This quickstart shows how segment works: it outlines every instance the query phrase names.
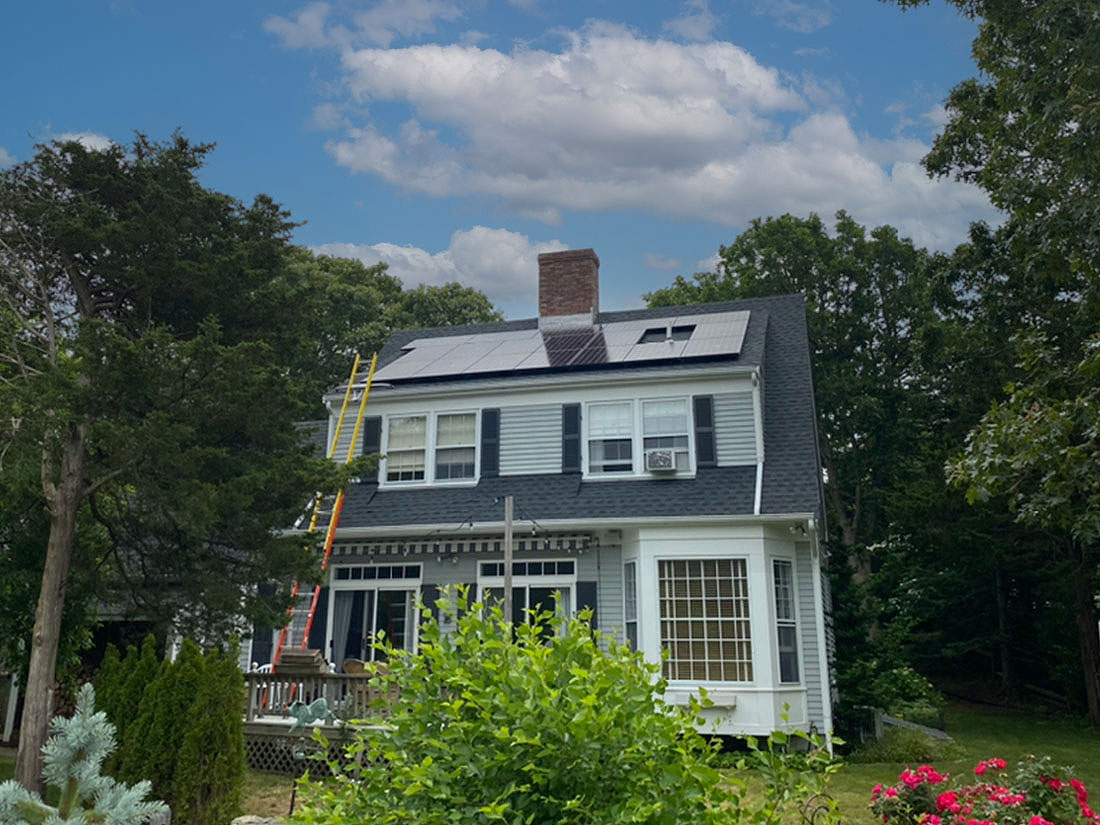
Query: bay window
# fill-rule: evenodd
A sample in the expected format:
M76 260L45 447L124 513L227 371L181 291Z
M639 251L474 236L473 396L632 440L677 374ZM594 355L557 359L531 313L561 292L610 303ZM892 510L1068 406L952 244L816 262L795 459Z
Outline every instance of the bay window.
M773 565L774 591L779 672L779 682L784 683L795 683L799 681L799 667L797 637L797 628L794 599L793 566L789 560L774 560Z
M753 655L750 629L747 564L744 558L659 560L658 567L661 648L667 653L662 662L662 675L669 680L748 682L753 681Z

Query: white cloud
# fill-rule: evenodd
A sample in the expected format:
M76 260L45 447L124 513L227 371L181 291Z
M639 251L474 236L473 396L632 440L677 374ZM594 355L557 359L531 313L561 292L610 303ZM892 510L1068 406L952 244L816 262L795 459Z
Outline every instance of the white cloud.
M824 47L818 48L804 47L795 50L794 54L797 56L810 57L827 57L831 56L830 48Z
M440 285L456 281L484 292L496 304L504 308L508 316L514 315L517 310L528 315L533 314L537 293L538 253L564 250L567 246L559 241L532 242L527 236L506 230L480 226L454 232L447 250L433 253L417 247L382 243L367 245L332 243L311 247L315 253L357 259L368 265L384 262L388 264L390 273L399 278L407 288L421 284Z
M718 266L721 259L720 254L716 252L707 258L697 261L695 267L695 272L704 272L709 273L718 271Z
M101 134L90 132L66 132L50 136L52 141L63 142L67 142L74 141L80 143L86 150L101 152L109 149L116 144L109 138Z
M649 268L666 271L677 269L682 265L679 260L671 258L659 253L645 253L644 258L645 266Z
M293 21L276 15L268 17L263 24L264 29L280 38L284 47L291 48L320 48L345 42L347 30L338 26L334 30L326 31L326 24L330 11L329 3L315 1L302 9Z
M15 164L17 160L15 156L7 151L4 147L0 147L0 169L6 168Z
M930 109L922 114L922 117L938 129L942 129L949 121L949 115L945 107L941 104L936 104Z
M502 200L513 213L556 224L565 212L637 210L691 220L707 220L738 228L755 216L815 211L826 216L843 207L864 224L894 223L919 242L943 248L963 240L969 220L997 218L980 190L949 180L928 181L918 163L928 145L900 134L885 138L856 133L843 113L844 89L807 74L792 78L759 63L744 50L728 42L685 43L647 39L624 27L598 22L570 34L559 51L520 47L508 53L469 45L422 45L390 49L343 50L344 81L352 102L381 109L407 108L404 122L396 126L358 114L326 146L336 162L354 172L378 177L404 191L438 197L486 196Z
M760 0L756 7L757 13L773 17L780 26L801 33L811 33L832 23L832 15L828 8L828 2L799 2L795 0Z
M685 40L692 41L706 41L711 39L712 33L719 23L718 18L709 11L707 0L687 0L684 4L686 10L684 14L677 18L666 21L663 25L663 29Z
M330 22L332 8L327 2L314 2L304 7L293 20L273 14L264 21L264 29L280 39L285 48L299 48L346 47L363 44L387 47L397 38L409 39L434 32L437 20L451 21L461 17L461 8L448 0L381 0L368 9L353 14L350 26Z

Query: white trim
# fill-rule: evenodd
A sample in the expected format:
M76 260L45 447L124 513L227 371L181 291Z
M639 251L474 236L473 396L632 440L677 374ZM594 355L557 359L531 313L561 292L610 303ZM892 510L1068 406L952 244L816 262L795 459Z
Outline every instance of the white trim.
M540 519L539 524L548 531L590 531L604 527L608 528L682 525L695 525L710 526L728 524L732 525L806 522L814 517L811 513L763 514L727 514L680 516L647 516L612 518L574 519ZM375 527L339 528L336 533L337 538L344 539L400 534L415 535L429 535L441 532L456 532L462 527L452 522L447 523L393 524ZM503 529L503 521L479 521L475 528L481 532ZM286 535L300 534L305 531L285 531Z
M756 468L754 490L754 495L753 516L761 516L762 498L762 485L764 465L762 461L757 461Z
M3 741L7 742L11 740L14 732L15 717L18 703L19 693L19 682L16 673L10 676L9 692L3 731Z
M829 661L824 622L824 614L823 593L821 581L820 556L817 535L812 518L810 522L811 531L810 535L812 588L814 603L815 625L819 655L819 671L822 677L820 685L825 743L829 753L833 753L832 731L833 727L832 708L832 699L830 681L831 664Z
M651 479L655 477L666 477L666 474L656 474L645 469L645 439L662 437L658 435L647 436L644 429L645 423L644 407L647 403L664 402L678 402L684 404L685 430L679 437L687 437L687 469L668 474L667 477L690 478L695 476L695 437L691 396L680 393L658 396L648 396L607 400L590 400L582 404L581 448L582 452L582 472L584 480L598 481L640 479ZM629 437L631 444L631 471L593 473L590 467L591 442L595 440L613 440L615 438L593 439L588 430L593 417L590 412L593 407L616 406L630 406L631 433L619 440Z

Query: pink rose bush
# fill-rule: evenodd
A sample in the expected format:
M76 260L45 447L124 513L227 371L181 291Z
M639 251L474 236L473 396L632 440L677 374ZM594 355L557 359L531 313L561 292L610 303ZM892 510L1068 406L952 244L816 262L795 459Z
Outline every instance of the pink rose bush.
M1051 765L1049 758L1027 757L1018 764L1014 775L1009 776L1005 760L996 758L980 761L973 770L973 779L952 781L949 775L940 773L928 765L902 771L896 784L890 786L876 785L872 790L870 803L872 810L887 825L1100 825L1100 816L1090 808L1087 789L1079 779L1067 778L1071 771Z

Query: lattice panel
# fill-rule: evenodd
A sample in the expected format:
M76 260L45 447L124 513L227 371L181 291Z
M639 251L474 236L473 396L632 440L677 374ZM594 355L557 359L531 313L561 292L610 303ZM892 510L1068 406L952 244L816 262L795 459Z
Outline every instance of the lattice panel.
M261 732L254 730L245 730L247 764L255 771L293 776L301 775L308 766L311 776L331 776L327 763L311 758L317 751L317 744L308 736ZM335 759L342 756L343 742L334 742L329 745L328 759ZM306 759L297 759L294 754L299 751L304 752Z

